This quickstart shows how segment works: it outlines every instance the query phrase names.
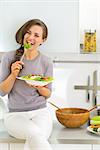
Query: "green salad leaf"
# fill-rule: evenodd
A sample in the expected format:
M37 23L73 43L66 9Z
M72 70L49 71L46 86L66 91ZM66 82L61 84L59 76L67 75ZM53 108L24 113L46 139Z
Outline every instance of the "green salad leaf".
M92 125L99 125L100 123L100 121L90 120L92 121L90 121Z
M20 78L31 80L38 81L42 81L46 82L54 80L52 77L45 77L41 75L35 75L30 74L23 76Z
M33 75L29 74L21 77L25 79L31 79L29 78Z
M91 118L91 121L90 121L92 125L99 125L100 123L100 116L93 116L95 117Z
M22 46L26 49L28 49L32 47L33 46L29 43L26 43Z
M40 76L33 79L36 81L46 81L44 82L48 81L46 82L51 81L54 79L51 77L42 77Z
M91 119L91 120L98 121L100 121L100 116L96 116L92 118Z

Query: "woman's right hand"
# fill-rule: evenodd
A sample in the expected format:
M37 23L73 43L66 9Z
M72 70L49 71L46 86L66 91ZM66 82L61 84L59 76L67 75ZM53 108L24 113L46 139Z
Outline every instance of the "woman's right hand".
M22 70L22 65L23 65L25 64L21 61L17 61L11 65L11 74L15 77L17 77L20 72L21 68Z

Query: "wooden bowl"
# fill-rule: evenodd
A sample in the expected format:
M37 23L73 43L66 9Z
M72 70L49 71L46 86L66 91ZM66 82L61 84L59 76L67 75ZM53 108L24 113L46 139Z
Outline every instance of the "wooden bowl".
M86 123L88 121L90 114L88 110L87 109L75 108L64 108L56 110L56 116L59 122L66 127L73 128L79 127Z

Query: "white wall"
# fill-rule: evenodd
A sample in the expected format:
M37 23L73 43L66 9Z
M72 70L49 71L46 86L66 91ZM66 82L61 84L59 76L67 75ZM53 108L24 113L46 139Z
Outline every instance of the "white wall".
M9 1L1 0L0 3L0 51L4 51L15 50L18 46L15 41L15 34L19 27L21 27L24 23L30 19L37 18L41 19L42 20L47 24L49 31L49 35L48 39L44 45L39 48L44 52L48 51L49 52L79 52L79 46L78 37L79 33L78 29L78 0L67 0L63 1L57 0L53 1L53 0L48 1L50 0L43 1L45 0L38 1L32 0L30 1L26 0L22 1L18 0Z

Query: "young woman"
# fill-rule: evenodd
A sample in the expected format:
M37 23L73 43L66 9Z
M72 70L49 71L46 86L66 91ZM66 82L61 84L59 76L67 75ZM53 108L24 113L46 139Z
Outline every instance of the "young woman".
M0 95L4 97L7 93L8 95L8 106L9 112L5 115L4 120L5 126L8 130L9 134L17 138L26 140L25 145L25 150L51 150L51 147L49 143L48 144L48 139L51 133L52 129L52 120L46 106L48 96L49 98L52 90L51 83L46 86L33 86L29 84L28 84L24 81L17 79L16 77L30 74L34 74L46 76L53 76L53 66L51 60L46 56L39 52L38 47L46 40L48 35L48 31L47 27L41 20L37 19L34 19L27 22L17 31L16 36L16 41L20 44L20 48L18 50L14 51L8 52L3 56L1 64L0 86ZM27 42L30 46L27 50L24 46ZM22 56L23 60L21 61Z

